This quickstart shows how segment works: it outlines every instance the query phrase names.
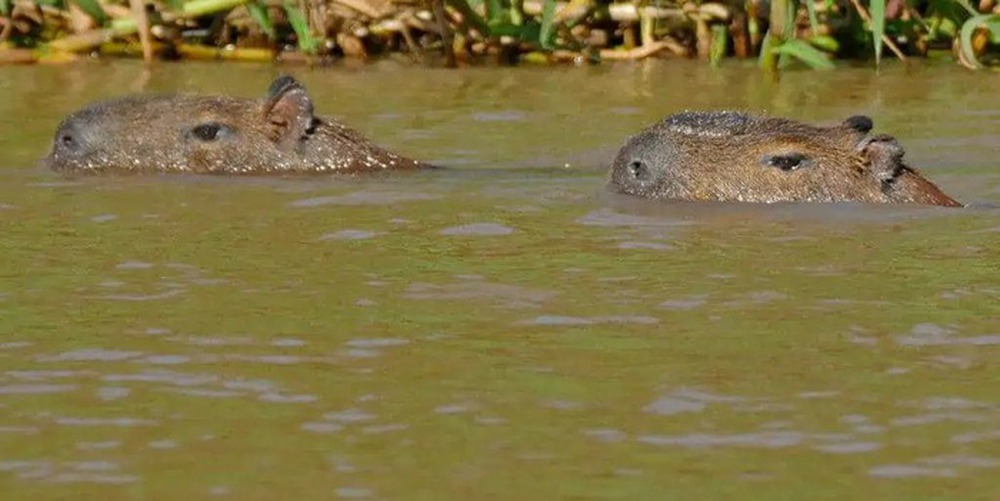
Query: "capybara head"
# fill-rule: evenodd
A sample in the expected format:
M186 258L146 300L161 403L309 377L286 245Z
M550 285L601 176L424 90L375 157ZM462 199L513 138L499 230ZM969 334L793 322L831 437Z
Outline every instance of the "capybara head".
M617 192L652 199L676 199L702 201L783 202L834 202L911 203L951 206L960 205L902 161L904 151L892 136L870 134L874 122L866 116L852 116L838 125L818 127L786 119L756 116L737 112L716 112L689 112L673 115L630 138L621 149L611 168L610 187Z
M312 101L303 86L291 77L285 76L274 81L263 98L258 100L219 96L175 95L150 95L130 96L90 105L66 117L55 132L50 153L43 161L54 170L71 172L172 172L233 174L304 172L352 172L421 167L419 163L378 147L361 135L332 118L314 115Z

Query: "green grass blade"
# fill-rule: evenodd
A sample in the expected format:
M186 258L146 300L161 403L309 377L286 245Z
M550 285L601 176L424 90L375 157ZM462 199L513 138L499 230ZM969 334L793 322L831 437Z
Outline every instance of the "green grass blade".
M539 42L543 48L549 50L553 49L554 28L553 24L556 7L556 0L544 0L542 9L541 26L539 36Z
M183 4L183 14L187 17L191 18L226 11L246 3L247 0L193 0Z
M840 42L834 37L826 35L817 36L811 37L808 41L811 45L824 52L834 54L840 49Z
M96 0L75 0L77 5L100 26L102 26L108 21L108 16L100 5Z
M780 45L776 44L773 37L771 35L771 29L768 29L762 40L758 63L760 68L769 71L776 71L778 67L778 54L776 50Z
M464 22L469 24L482 34L484 37L491 38L493 35L488 24L485 21L470 5L466 0L445 0L445 2L460 13L465 21Z
M301 10L290 1L286 0L284 4L284 9L287 13L288 19L297 37L300 50L306 53L315 53L318 46L319 42L311 33L305 16Z
M870 7L870 12L872 23L872 32L875 54L877 68L880 64L883 46L883 42L882 38L885 32L886 0L871 0Z
M722 24L715 24L711 26L711 42L709 52L709 61L712 66L718 66L726 54L728 48L729 30L727 26Z
M798 8L798 0L786 0L781 3L784 3L785 13L783 17L784 22L782 36L784 40L790 40L794 38L795 30L795 19Z
M983 67L976 57L973 49L972 38L977 28L984 27L988 28L993 35L997 35L1000 28L1000 16L992 14L985 14L971 17L962 25L959 36L960 44L960 49L965 59L976 68Z
M248 11L251 17L260 27L270 40L275 40L277 37L276 31L265 6L260 2L251 2L246 5Z
M11 4L11 0L0 0L0 15L8 16L10 12L12 6Z
M995 15L992 19L988 20L983 25L990 30L991 36L991 43L1000 43L1000 16Z
M819 23L816 11L815 4L814 0L804 0L806 5L811 30L813 34L816 34L819 26Z
M486 0L487 16L488 19L491 24L498 23L505 21L504 17L502 16L503 8L501 0Z
M979 12L970 4L968 0L952 0L956 3L962 6L969 14L974 16L979 15Z
M523 9L523 0L511 0L511 6L509 10L509 14L512 24L519 25L523 25L525 22L525 17Z
M787 55L796 58L812 68L820 70L826 70L835 68L834 63L829 60L824 53L820 51L805 41L801 40L790 40L778 47L772 49L773 53Z

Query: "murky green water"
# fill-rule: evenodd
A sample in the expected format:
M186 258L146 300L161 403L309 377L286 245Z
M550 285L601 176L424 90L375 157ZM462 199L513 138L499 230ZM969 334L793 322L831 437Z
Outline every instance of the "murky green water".
M0 490L6 499L224 499L534 499L577 498L680 499L732 497L758 499L997 499L1000 495L1000 215L996 209L773 207L632 204L601 194L602 165L628 133L681 109L733 107L826 122L865 112L908 148L908 158L956 198L983 206L1000 203L999 114L993 76L933 67L789 74L778 84L732 64L719 71L688 63L623 65L598 68L431 71L380 66L297 72L323 112L334 113L379 141L416 157L455 167L449 171L370 179L240 179L173 177L63 179L33 167L61 115L91 100L130 91L178 89L258 95L277 70L244 65L163 65L145 75L140 65L119 63L52 68L0 68Z

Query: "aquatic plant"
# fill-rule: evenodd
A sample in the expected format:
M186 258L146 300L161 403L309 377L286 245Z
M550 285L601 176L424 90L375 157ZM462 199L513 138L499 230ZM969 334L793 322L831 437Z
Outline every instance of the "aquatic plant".
M866 58L879 65L886 50L898 59L949 51L960 64L974 69L993 64L1000 41L1000 9L994 0L925 0L729 0L722 2L669 0L191 0L0 0L0 63L72 60L72 54L141 55L146 58L216 58L242 60L304 60L314 62L341 56L364 58L374 54L403 53L421 62L440 57L449 65L488 58L501 62L593 62L609 59L635 59L649 57L697 57L718 65L724 57L757 57L762 68L776 70L800 63L819 70L835 67L834 60Z

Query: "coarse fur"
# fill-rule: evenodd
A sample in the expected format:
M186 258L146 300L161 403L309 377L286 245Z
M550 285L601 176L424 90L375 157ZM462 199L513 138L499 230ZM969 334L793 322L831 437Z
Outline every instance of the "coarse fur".
M349 173L421 168L429 166L379 147L358 132L329 117L314 115L312 102L303 86L291 77L285 76L274 80L263 99L255 100L224 96L172 95L144 95L123 97L90 105L66 117L55 132L51 151L43 161L52 169L65 172L106 173L172 172L210 174Z
M853 116L839 124L827 127L815 126L791 120L727 111L713 112L687 112L671 116L628 139L612 164L609 185L616 192L651 199L676 199L700 201L781 202L832 202L911 203L948 206L961 205L902 161L904 150L892 136L872 135L873 121L866 116Z

